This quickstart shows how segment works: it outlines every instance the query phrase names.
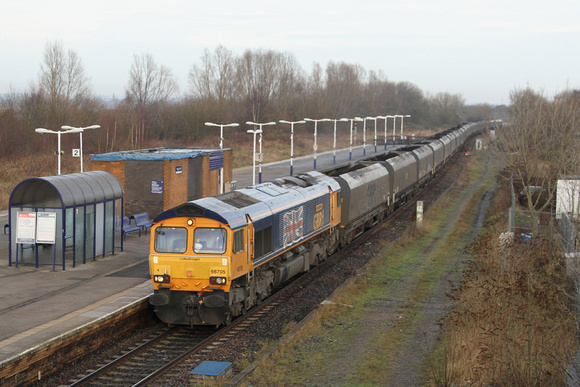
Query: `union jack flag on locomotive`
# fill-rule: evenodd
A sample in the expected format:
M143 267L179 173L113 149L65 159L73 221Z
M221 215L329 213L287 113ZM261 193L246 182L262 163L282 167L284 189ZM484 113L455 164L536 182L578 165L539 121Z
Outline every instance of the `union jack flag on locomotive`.
M290 245L300 240L303 236L303 206L285 213L283 216L283 240L284 246Z

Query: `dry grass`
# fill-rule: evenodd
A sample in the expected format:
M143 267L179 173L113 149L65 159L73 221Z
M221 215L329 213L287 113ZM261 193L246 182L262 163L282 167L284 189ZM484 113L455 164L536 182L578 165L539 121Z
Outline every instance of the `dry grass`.
M18 184L27 179L37 177L57 175L58 169L57 156L52 154L35 154L12 159L6 159L2 160L2 169L0 173L0 210L8 210L10 196ZM61 161L62 168L61 173L72 173L80 171L80 160L71 156L67 156L63 155Z
M556 247L548 241L538 238L531 244L516 244L508 250L498 248L497 238L505 224L502 216L495 212L490 218L499 222L488 225L487 233L474 242L471 248L476 256L460 287L454 294L454 310L445 318L442 345L438 352L439 365L433 368L433 383L437 385L518 385L525 386L566 385L566 367L576 350L576 329L575 314L571 309L567 289L568 283L562 258ZM494 210L505 211L503 194L499 193L496 197Z
M424 219L421 231L411 226L404 235L390 244L387 251L367 266L364 273L346 282L342 289L331 296L334 304L326 305L318 310L289 344L284 346L252 376L251 385L387 385L403 350L413 338L418 326L425 320L425 307L440 288L443 275L455 270L457 259L467 242L473 218L477 212L474 205L458 206L465 198L474 195L476 202L481 199L481 193L473 193L470 189L475 180L481 180L482 173L481 168L472 167L468 177L454 186L451 192L429 209ZM396 303L387 307L394 299Z
M0 174L0 210L7 210L11 193L18 184L28 178L57 175L57 158L52 149L46 149L46 153L23 156L9 159L2 159L3 168ZM263 144L264 162L267 163L290 158L290 132L289 125L277 124L277 128L270 130L264 126ZM225 133L224 148L233 148L233 168L251 165L253 149L253 137L243 129ZM294 133L294 157L312 154L313 150L313 132L312 123L306 125L296 125ZM148 143L144 148L182 146L201 148L219 148L219 137L214 131L195 143L187 144L180 143L170 144L155 142ZM331 124L325 123L328 127L318 131L318 153L333 150L334 136ZM61 157L62 173L80 173L80 159L72 157L67 151ZM338 124L336 145L337 149L349 147L350 137L343 121ZM90 150L85 149L85 154L83 159L85 172L90 170ZM433 135L433 131L409 131L409 136L414 132L418 136L424 136ZM367 147L373 144L374 129L367 132ZM359 146L362 142L362 127L357 138Z

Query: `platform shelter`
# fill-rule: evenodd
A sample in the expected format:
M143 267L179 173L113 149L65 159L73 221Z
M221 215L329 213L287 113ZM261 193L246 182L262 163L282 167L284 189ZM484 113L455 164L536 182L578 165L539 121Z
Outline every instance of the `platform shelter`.
M51 266L54 271L58 266L65 270L67 263L74 267L79 263L83 263L96 257L114 253L116 249L123 249L122 227L123 205L123 191L120 182L110 173L103 171L88 172L27 179L16 186L11 195L9 205L9 265L22 265Z

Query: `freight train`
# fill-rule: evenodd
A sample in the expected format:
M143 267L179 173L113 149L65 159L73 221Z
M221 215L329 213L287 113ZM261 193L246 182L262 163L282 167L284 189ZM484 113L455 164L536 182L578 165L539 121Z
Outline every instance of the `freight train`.
M149 263L154 292L149 299L157 316L166 324L219 325L226 324L266 298L278 286L288 279L317 265L338 249L345 246L419 192L437 173L472 135L493 125L489 120L473 123L466 123L440 133L420 142L322 172L314 171L286 177L211 197L190 201L162 213L154 219L151 234Z

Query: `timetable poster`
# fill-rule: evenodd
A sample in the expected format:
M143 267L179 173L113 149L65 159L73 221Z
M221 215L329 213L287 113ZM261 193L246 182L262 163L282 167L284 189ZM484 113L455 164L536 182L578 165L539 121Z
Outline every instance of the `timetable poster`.
M36 226L36 213L34 212L30 213L26 212L18 212L17 215L16 240L16 243L27 244L35 244Z
M43 244L55 244L56 228L56 213L52 212L37 212L36 233L36 243Z

